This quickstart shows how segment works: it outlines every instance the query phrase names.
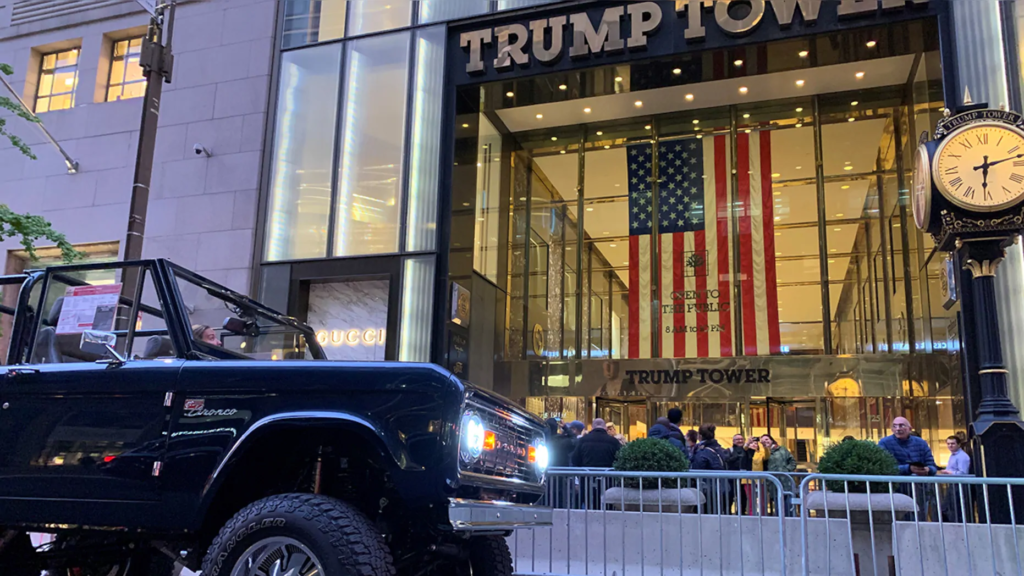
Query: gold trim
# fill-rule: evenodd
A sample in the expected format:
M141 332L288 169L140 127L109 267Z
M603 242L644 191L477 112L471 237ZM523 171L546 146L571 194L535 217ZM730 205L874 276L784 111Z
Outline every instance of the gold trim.
M988 260L981 262L971 259L967 259L963 266L963 268L971 271L973 278L986 277L994 277L998 267L1003 260L1003 258L999 258L992 260Z
M1009 371L1005 369L985 369L978 372L979 375L990 374L1009 374Z

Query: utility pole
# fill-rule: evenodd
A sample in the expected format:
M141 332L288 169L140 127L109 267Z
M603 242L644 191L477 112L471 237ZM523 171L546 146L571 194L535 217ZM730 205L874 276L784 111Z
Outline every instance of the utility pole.
M176 8L176 0L171 0L167 3L157 4L158 0L136 0L150 15L150 21L146 35L143 40L139 62L147 82L143 106L139 138L123 257L125 261L138 260L142 258L146 218L147 214L163 85L171 82L173 64L172 45L173 21ZM122 297L136 300L141 271L138 267L125 268L122 279Z

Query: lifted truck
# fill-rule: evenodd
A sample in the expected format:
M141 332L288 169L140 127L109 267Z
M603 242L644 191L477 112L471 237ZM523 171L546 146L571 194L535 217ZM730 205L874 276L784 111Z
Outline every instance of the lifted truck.
M434 364L328 362L312 328L164 259L55 267L0 279L5 298L3 336L10 344L0 394L0 575L37 576L42 572L76 576L169 576L176 562L206 576L511 575L511 557L504 539L512 530L550 525L552 511L535 505L543 494L547 455L543 423L512 402L470 385ZM32 533L51 534L46 544L33 546Z

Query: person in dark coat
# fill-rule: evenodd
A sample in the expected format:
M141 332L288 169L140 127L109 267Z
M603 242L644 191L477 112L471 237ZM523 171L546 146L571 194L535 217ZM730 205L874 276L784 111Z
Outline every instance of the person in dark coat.
M598 418L593 421L591 432L579 439L571 459L572 465L576 467L593 468L611 468L618 452L622 445L615 438L607 433L605 420Z
M716 425L711 424L702 424L698 431L700 441L697 445L689 468L694 471L727 471L727 461L729 454L718 442L715 438ZM722 514L727 512L725 508L731 489L730 481L726 479L720 480L702 480L701 489L707 500L707 506L704 513Z
M668 426L662 424L663 419L668 424L667 418L659 418L655 425L650 428L648 432L648 437L662 439L667 441L676 447L688 457L689 455L683 443L681 434L673 433Z
M547 444L549 452L549 467L569 467L571 464L571 455L575 449L576 439L568 430L562 430L557 420L552 418L546 421L548 428L548 440Z

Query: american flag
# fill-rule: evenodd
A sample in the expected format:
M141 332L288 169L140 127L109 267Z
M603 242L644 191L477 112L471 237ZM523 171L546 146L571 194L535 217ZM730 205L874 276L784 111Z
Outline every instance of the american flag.
M738 283L743 312L743 346L745 355L777 354L781 352L774 239L770 131L761 131L752 135L740 134L737 138L738 188L736 192L738 234L734 235L732 214L729 209L731 152L728 135L659 143L658 262L653 262L652 146L644 143L627 147L630 233L628 358L648 358L653 356L656 337L662 358L732 357L734 310L731 303L734 277ZM732 244L739 241L739 270L735 269ZM655 292L655 274L660 275L660 293Z

